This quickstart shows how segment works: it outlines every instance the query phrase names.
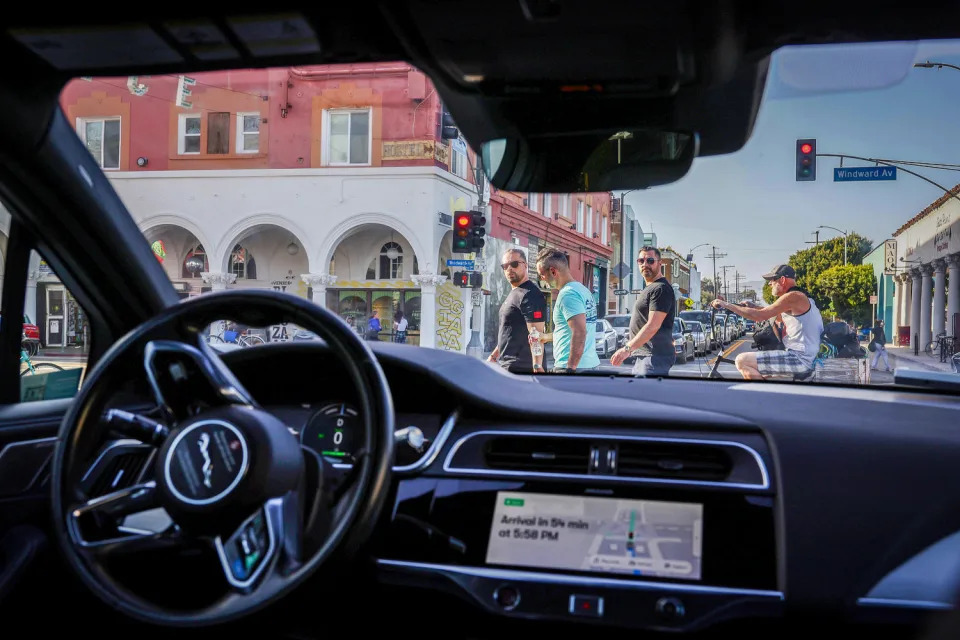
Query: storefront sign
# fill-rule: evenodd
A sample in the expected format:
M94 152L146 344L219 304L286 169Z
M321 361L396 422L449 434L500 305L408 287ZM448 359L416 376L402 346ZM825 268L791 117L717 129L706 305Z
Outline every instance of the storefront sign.
M448 163L449 151L448 146L429 140L403 140L399 141L386 141L382 143L382 161L396 160L434 159L444 164Z
M885 241L884 256L884 275L896 275L897 259L897 241L894 239L889 239Z

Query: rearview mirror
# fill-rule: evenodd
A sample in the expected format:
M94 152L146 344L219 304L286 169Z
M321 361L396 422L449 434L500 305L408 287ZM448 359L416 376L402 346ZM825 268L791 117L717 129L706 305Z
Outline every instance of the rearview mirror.
M585 132L545 137L496 139L482 144L481 154L484 171L491 183L498 188L516 191L574 193L647 188L676 181L688 172L698 152L699 139L696 133L645 129L608 132Z

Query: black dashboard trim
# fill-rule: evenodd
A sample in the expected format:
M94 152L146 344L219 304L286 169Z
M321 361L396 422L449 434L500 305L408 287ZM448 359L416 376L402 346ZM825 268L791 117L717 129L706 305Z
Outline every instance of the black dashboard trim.
M437 564L385 559L377 559L378 566L437 573L447 575L456 575L508 581L520 581L546 583L584 587L604 587L646 591L688 593L700 593L765 598L780 601L785 599L782 591L698 585L589 577L565 574L545 573L537 572Z

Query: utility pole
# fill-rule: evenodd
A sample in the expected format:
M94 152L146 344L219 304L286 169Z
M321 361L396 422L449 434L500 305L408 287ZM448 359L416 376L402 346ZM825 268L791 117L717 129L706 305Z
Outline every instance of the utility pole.
M813 232L815 236L815 241L806 241L806 243L811 244L815 244L815 248L818 248L819 244L819 229Z
M716 262L717 258L722 258L728 255L725 253L718 253L716 247L711 245L712 253L705 257L713 259L713 274L714 294L715 298L719 291L719 286L717 280L717 267Z
M735 267L732 265L722 265L721 268L723 271L724 295L725 298L729 299L729 290L726 273L726 270Z
M735 272L736 294L735 294L738 305L740 301L740 295L739 284L741 280L745 280L745 275L741 274L737 271Z
M717 279L717 270L716 259L726 257L727 253L718 253L717 248L711 244L712 253L707 257L713 259L713 274L714 298L715 300L719 291L719 285ZM711 311L711 321L713 324L712 330L714 331L714 335L716 338L716 309L711 305L710 309Z

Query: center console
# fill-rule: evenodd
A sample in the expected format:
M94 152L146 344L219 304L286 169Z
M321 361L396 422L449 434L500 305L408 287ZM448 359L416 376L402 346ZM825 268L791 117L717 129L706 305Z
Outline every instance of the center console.
M460 594L494 613L529 618L573 618L633 627L676 630L695 628L741 615L778 615L782 606L782 594L778 591L774 521L774 498L770 491L727 490L712 486L661 487L642 484L547 478L525 479L422 477L399 482L391 522L378 550L380 574L386 581L446 589L455 584Z

